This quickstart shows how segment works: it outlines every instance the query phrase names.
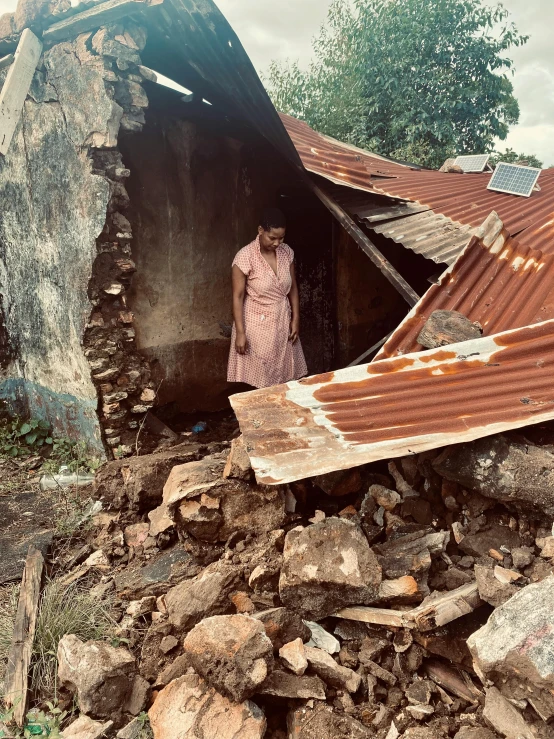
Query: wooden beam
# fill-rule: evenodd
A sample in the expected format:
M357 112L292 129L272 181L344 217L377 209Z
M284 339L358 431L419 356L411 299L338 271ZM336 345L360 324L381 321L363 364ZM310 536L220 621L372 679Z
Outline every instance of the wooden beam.
M53 24L43 32L43 40L51 44L74 37L81 33L99 28L103 26L117 21L135 11L154 5L162 4L163 0L108 0L89 9Z
M14 54L7 54L7 55L1 58L0 59L0 70L5 68L9 66L13 63L14 59Z
M378 349L393 335L393 331L386 336L361 355L351 363L346 366L351 367L359 365L364 360L375 351Z
M370 624L387 626L387 627L410 628L414 625L407 616L411 613L383 608L379 608L364 606L357 607L347 607L334 614L333 617L338 618L357 621Z
M18 726L23 726L26 714L28 695L28 675L31 658L37 615L44 561L42 553L32 546L29 549L23 574L17 612L11 644L8 657L4 683L4 701L7 707L15 706L14 713L14 719Z
M314 185L314 192L321 201L341 224L358 245L412 308L420 299L418 295L384 256L356 223L337 202L316 185Z
M5 155L9 148L18 122L42 51L42 43L29 29L25 29L22 34L10 68L0 94L0 154Z

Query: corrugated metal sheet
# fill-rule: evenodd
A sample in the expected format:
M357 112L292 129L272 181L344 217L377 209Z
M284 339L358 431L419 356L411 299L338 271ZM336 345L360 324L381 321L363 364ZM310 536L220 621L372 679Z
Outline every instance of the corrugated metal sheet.
M370 230L383 235L401 245L437 263L452 264L460 252L468 243L473 233L477 230L468 225L454 222L441 214L437 214L426 205L378 197L350 189L331 186L332 197L349 213Z
M542 170L538 183L541 189L527 198L486 190L491 173L475 174L457 174L428 171L413 172L406 171L389 180L370 180L376 190L394 197L400 197L423 204L455 221L477 228L493 210L497 212L511 236L519 236L521 243L546 252L554 252L554 170Z
M371 175L376 175L380 177L391 177L403 171L411 171L407 167L373 155L363 150L336 140L318 133L305 123L285 114L279 115L306 169L311 172L322 176L334 183L372 192L373 188L370 182Z
M231 402L240 423L258 481L267 484L285 483L315 475L470 440L554 418L554 319L540 324L427 352L411 354L231 397Z
M437 285L432 286L395 331L377 356L376 360L422 350L416 337L434 310L457 310L472 321L477 321L484 327L484 334L488 335L554 318L554 255L531 249L510 236L497 214L492 212L456 262L441 278Z

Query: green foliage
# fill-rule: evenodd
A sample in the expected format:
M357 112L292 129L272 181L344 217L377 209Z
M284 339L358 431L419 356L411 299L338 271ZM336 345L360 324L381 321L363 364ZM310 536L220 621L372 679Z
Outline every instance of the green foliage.
M510 21L508 11L500 4L491 7L480 0L333 0L326 23L313 43L314 58L308 70L303 72L296 63L272 63L265 81L277 109L306 121L318 131L392 157L437 167L453 154L474 153L492 150L495 138L505 139L510 126L519 120L519 109L508 74L513 71L513 64L505 52L528 41Z
M86 445L84 441L76 441L63 437L53 437L52 450L49 458L44 464L42 468L44 472L54 474L58 473L61 467L66 467L69 472L77 474L80 473L93 473L101 466L102 462L99 458L92 457L88 454Z
M65 719L69 715L67 711L62 711L58 706L48 700L45 704L48 708L48 712L38 710L34 709L28 712L25 719L25 723L23 729L15 726L10 726L9 730L9 734L5 734L3 730L0 730L0 739L3 737L12 737L15 739L28 739L35 736L47 736L51 739L62 739L61 727ZM17 704L10 709L0 714L0 722L9 725L12 723L14 712Z
M139 731L137 739L153 739L153 732L151 728L148 714L146 712L142 712L137 716L137 720L139 724Z
M535 155L529 154L519 154L509 147L504 152L496 151L494 152L489 160L489 164L494 167L500 162L505 162L509 163L522 164L532 167L543 168L543 163Z
M45 445L53 444L49 424L45 421L34 419L26 420L16 417L11 419L2 419L0 422L0 456L6 456L15 458L29 456L38 451Z

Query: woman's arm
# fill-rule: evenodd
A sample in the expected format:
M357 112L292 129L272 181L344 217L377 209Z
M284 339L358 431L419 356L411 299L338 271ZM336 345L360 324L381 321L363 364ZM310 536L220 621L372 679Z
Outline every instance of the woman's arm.
M291 289L288 296L291 307L291 323L289 339L294 343L298 340L299 336L300 322L300 318L299 295L294 262L290 264L290 268L292 283Z
M246 283L246 277L237 265L233 265L232 270L233 309L233 316L236 329L236 335L235 348L238 354L242 355L246 354L247 348L247 344L244 321L244 310L243 312Z

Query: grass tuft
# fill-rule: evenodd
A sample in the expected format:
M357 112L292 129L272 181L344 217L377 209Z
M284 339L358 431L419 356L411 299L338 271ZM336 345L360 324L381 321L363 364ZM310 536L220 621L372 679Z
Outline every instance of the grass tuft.
M66 587L59 580L51 580L46 583L40 599L30 670L30 688L36 697L57 697L57 651L60 640L67 634L73 634L84 641L109 639L113 634L115 624L110 615L110 601L101 601L92 597L89 591L75 584ZM0 589L0 677L3 678L12 636L19 591L19 585Z

